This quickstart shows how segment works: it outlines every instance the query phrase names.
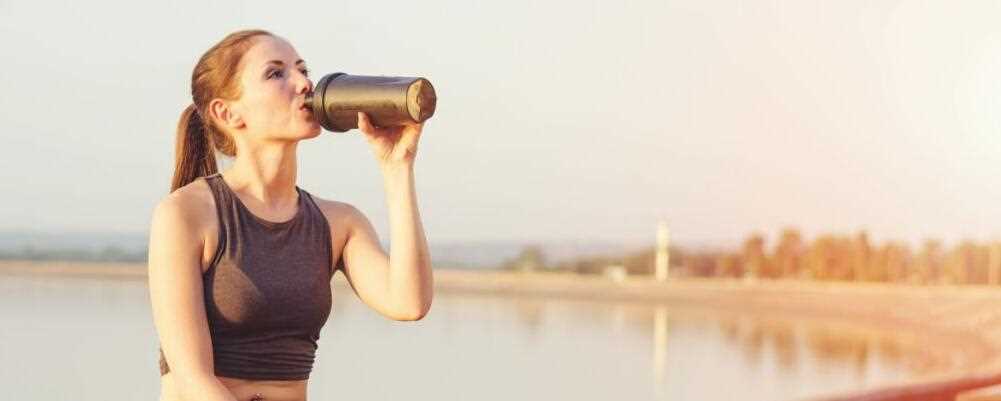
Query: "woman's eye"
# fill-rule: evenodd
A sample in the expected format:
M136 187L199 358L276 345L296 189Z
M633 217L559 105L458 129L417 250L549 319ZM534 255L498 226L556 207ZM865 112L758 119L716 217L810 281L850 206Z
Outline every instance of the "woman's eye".
M283 76L283 72L280 70L272 70L268 75L268 77L269 79Z

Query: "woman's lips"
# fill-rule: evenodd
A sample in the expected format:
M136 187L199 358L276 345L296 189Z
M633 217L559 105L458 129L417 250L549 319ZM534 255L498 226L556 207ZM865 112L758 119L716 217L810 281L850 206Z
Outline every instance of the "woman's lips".
M315 122L315 118L312 109L308 107L302 106L304 107L300 107L300 111L302 114L304 119L311 122Z

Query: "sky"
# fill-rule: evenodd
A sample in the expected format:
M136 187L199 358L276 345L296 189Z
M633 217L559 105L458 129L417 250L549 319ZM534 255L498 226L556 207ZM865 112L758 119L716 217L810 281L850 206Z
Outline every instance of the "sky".
M420 1L174 2L0 0L0 48L4 52L0 89L0 231L99 232L147 232L153 206L170 190L176 122L190 99L190 73L199 55L229 32L262 27L290 40L316 77L338 71L361 75L422 76L433 82L439 99L435 115L424 126L415 166L418 207L431 243L509 240L596 240L654 244L657 221L667 222L673 244L735 244L754 231L775 239L782 227L797 227L806 235L867 231L875 240L1001 240L1001 112L1001 2L991 1L611 1ZM316 195L353 204L369 217L383 239L389 234L385 194L377 165L360 133L324 133L299 145L298 185Z

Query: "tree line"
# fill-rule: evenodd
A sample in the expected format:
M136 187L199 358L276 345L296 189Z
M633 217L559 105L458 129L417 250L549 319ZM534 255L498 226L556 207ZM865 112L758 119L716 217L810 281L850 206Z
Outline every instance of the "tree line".
M755 279L796 279L829 281L884 282L919 284L1001 284L1001 242L982 243L968 240L947 248L941 240L928 239L915 248L902 241L874 242L865 231L850 235L825 234L807 241L795 227L782 230L775 244L767 244L763 235L758 232L747 237L739 249L726 251L690 251L675 247L670 248L670 274L674 277L717 277ZM527 247L519 256L505 262L500 268L511 270L564 271L586 274L603 274L611 268L621 269L630 275L653 275L655 252L653 247L624 255L588 257L548 264L542 250L537 247Z

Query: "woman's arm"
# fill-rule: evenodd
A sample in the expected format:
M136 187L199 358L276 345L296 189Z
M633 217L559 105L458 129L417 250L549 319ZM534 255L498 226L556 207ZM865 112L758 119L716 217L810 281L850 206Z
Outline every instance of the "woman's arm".
M383 172L390 222L390 255L386 255L379 242L378 237L371 223L358 209L351 207L349 220L350 232L342 253L345 276L358 296L368 305L386 317L396 320L419 320L429 311L432 300L433 279L427 243L417 207L413 172L412 167L384 168Z
M382 249L375 231L368 219L360 211L352 207L349 222L350 232L342 254L345 275L354 290L365 303L385 316L397 320L419 320L430 310L433 293L433 281L430 257L424 231L418 210L413 167L418 140L423 124L418 124L401 127L379 128L373 127L363 113L359 113L359 127L366 136L379 163L384 180L390 223L390 253L388 257Z
M388 281L394 303L400 306L408 320L417 320L426 315L431 306L433 294L433 279L427 241L417 205L413 165L408 164L397 166L383 166L384 188L386 192L390 227L390 268Z
M165 358L179 386L176 390L183 400L236 401L235 397L214 375L212 346L203 302L201 258L204 243L197 229L197 218L185 204L184 196L179 189L157 204L153 214L149 240L148 277L154 322Z

